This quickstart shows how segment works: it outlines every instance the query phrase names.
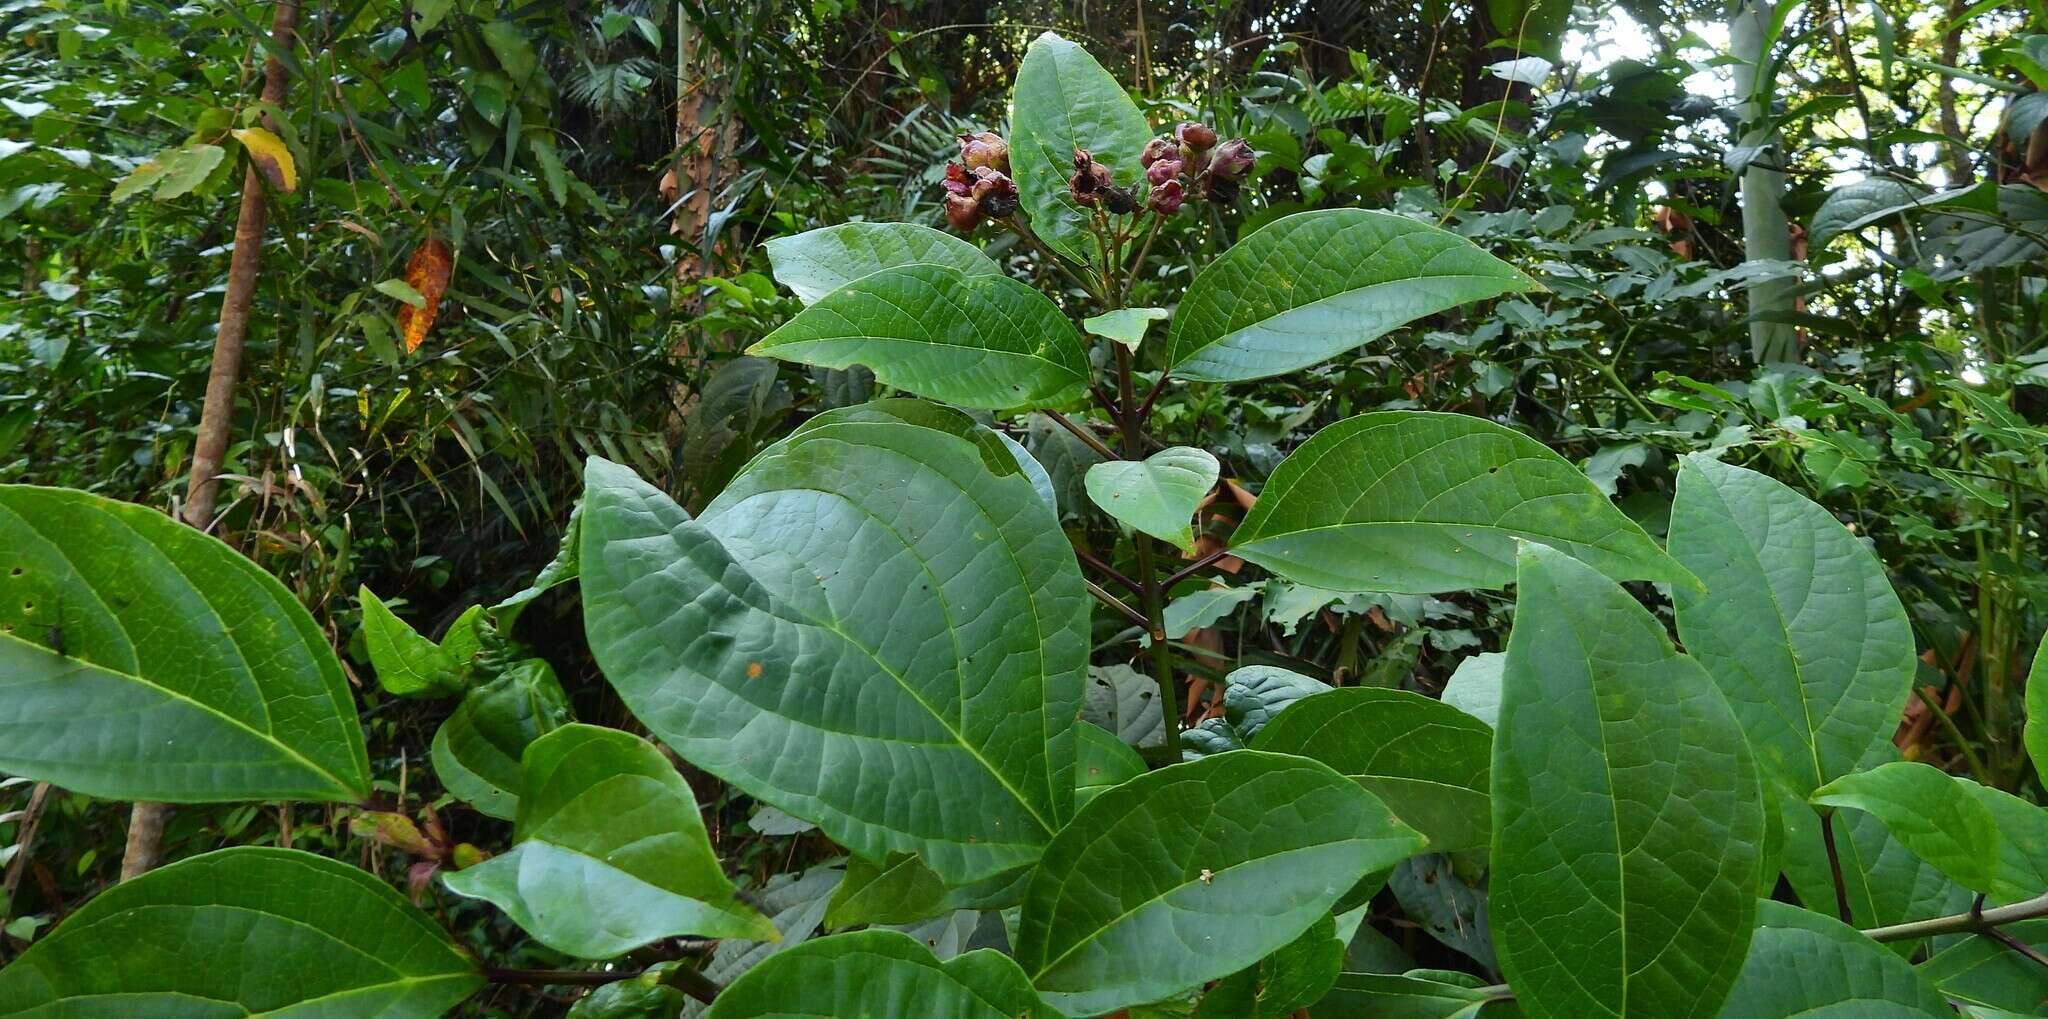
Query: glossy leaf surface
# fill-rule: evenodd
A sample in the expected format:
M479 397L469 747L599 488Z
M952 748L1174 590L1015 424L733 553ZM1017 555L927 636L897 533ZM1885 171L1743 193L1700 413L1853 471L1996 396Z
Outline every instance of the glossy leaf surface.
M792 1019L829 1016L850 1019L917 1016L921 1019L1036 1019L1053 1015L1038 999L1015 962L993 950L977 950L941 963L926 946L900 932L875 930L816 939L771 956L724 989L706 1015L707 1019Z
M1928 1019L1953 1015L1941 997L1906 961L1833 918L1780 903L1765 900L1758 908L1758 926L1735 988L1719 1016L1724 1019Z
M1067 185L1074 172L1074 149L1085 149L1111 169L1117 185L1128 186L1139 177L1139 154L1152 135L1150 125L1121 85L1081 46L1047 31L1031 43L1016 75L1011 107L1010 160L1022 204L1033 232L1051 249L1073 262L1098 265L1100 248L1089 228L1091 211L1074 202Z
M1002 268L972 243L942 231L910 223L851 222L768 239L764 244L776 279L808 306L859 278L887 269L914 264L947 265L967 275L998 275Z

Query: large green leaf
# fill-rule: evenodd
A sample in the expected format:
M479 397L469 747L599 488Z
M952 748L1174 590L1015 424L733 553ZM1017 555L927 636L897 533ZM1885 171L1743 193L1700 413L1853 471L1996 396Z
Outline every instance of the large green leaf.
M1129 745L1099 725L1083 721L1076 726L1077 744L1076 799L1077 810L1105 790L1140 776L1147 771L1143 758Z
M852 222L773 238L764 243L776 280L791 290L805 304L812 304L853 281L882 270L913 264L947 265L969 275L998 275L1002 268L975 245L956 236L916 224Z
M1833 915L1838 909L1833 867L1839 864L1854 926L1868 928L1959 912L1970 906L1971 893L1913 854L1874 816L1860 811L1835 811L1831 825L1836 851L1834 864L1830 863L1816 810L1781 782L1777 814L1783 835L1782 872L1804 907ZM1910 940L1887 943L1888 949L1910 957L1922 941Z
M483 985L482 973L442 927L381 881L350 866L300 851L240 846L186 859L103 891L0 972L0 1014L21 1019L83 1019L120 1016L159 1019L242 1019L253 1016L377 1016L386 1019L435 1019Z
M1842 777L1815 791L1811 799L1816 806L1849 808L1873 814L1909 851L1965 887L1999 900L2014 901L2033 897L2048 889L2048 811L2015 796L1917 762L1900 761Z
M1299 583L1335 591L1422 593L1503 586L1514 578L1515 539L1530 538L1571 554L1618 579L1652 579L1690 583L1692 578L1572 465L1527 435L1483 419L1455 414L1395 411L1363 414L1318 431L1277 468L1231 540L1231 552Z
M281 583L224 544L151 509L69 490L0 485L0 771L51 782L74 792L109 798L191 802L279 799L358 801L368 796L370 771L356 708L338 661L320 627Z
M570 715L567 697L546 661L530 659L515 664L496 678L468 690L455 710L436 731L429 751L436 775L450 793L490 816L511 820L515 815L521 782L521 757L534 740L568 722Z
M1330 992L1313 1012L1319 1019L1509 1019L1520 1015L1506 986L1492 985L1463 973L1432 970L1414 970L1404 974L1341 973Z
M1187 552L1194 551L1193 516L1202 498L1215 486L1221 468L1215 456L1202 449L1181 446L1166 448L1142 461L1119 460L1096 464L1088 470L1085 483L1089 498L1111 517L1143 533L1172 543Z
M798 1019L802 1017L958 1019L1044 1019L1051 1017L1014 961L990 948L969 952L943 962L919 941L896 931L874 930L816 939L771 956L721 991L705 1019Z
M394 696L409 697L449 696L461 692L458 664L450 653L396 616L385 603L367 587L359 587L359 601L362 609L364 642L380 686Z
M847 862L846 875L834 892L822 922L829 931L874 924L906 924L928 919L954 909L945 883L914 855L896 854L880 865L855 857Z
M830 368L866 365L880 382L929 398L968 407L1000 409L1057 404L1083 392L1091 372L1085 343L1067 317L1046 297L1025 284L1003 275L970 275L947 265L913 264L874 272L831 292L748 349L748 353Z
M1489 842L1491 819L1487 793L1493 732L1486 724L1438 700L1408 691L1352 686L1306 697L1276 716L1250 745L1254 749L1299 755L1321 761L1373 792L1404 822L1427 836L1431 849L1442 852L1485 847Z
M1686 647L1712 677L1740 720L1762 768L1803 794L1886 754L1916 667L1911 626L1876 557L1827 511L1764 475L1695 455L1684 458L1671 515L1670 554L1707 585L1704 591L1675 587L1677 626Z
M2019 1015L2048 1015L2048 969L1991 936L1971 935L1936 954L1917 968L1922 978L1935 985L1947 997L2006 1010ZM2007 925L2000 929L2009 936L2038 950L2048 947L2048 921L2036 919Z
M1196 756L1244 748L1252 743L1267 723L1297 701L1329 691L1330 687L1323 681L1274 666L1244 666L1224 676L1223 713L1203 720L1201 724L1182 733L1183 757Z
M1123 88L1080 46L1047 31L1031 43L1016 76L1011 106L1010 157L1024 212L1029 215L1031 230L1053 250L1073 261L1092 266L1099 264L1100 248L1089 227L1091 213L1074 202L1067 186L1074 172L1074 149L1089 149L1095 160L1109 166L1119 186L1132 185L1140 174L1138 158L1153 131Z
M1368 342L1414 319L1501 294L1540 289L1530 278L1456 234L1408 217L1359 209L1308 211L1276 219L1244 238L1202 270L1175 311L1169 338L1168 368L1176 377L1220 383L1264 378L1311 366Z
M1335 918L1325 915L1298 938L1255 964L1215 983L1202 998L1191 1019L1284 1019L1324 997L1342 970L1345 943L1337 938Z
M1835 238L1892 217L1923 204L1931 196L1925 187L1888 178L1873 177L1832 188L1813 216L1809 230L1810 247L1817 252Z
M1524 543L1519 558L1517 613L1508 643L1500 718L1494 741L1491 917L1501 966L1524 1011L1537 1019L1713 1017L1740 968L1751 932L1765 817L1755 768L1735 717L1698 664L1677 652L1657 620L1619 585L1556 550Z
M1421 849L1425 841L1368 793L1321 763L1283 755L1241 750L1157 770L1099 794L1055 837L1029 883L1015 941L1017 958L1049 1002L1071 1015L1093 1015L1154 1000L1243 969L1299 937L1366 873L1386 868Z
M1757 912L1758 926L1735 987L1719 1019L1949 1019L1953 1014L1939 994L1903 959L1835 919L1781 903L1763 901Z
M2048 775L2048 652L2048 637L2044 637L2042 644L2036 651L2028 676L2025 692L2026 718L2023 731L2023 742L2038 775Z
M1051 511L995 434L952 412L911 401L894 401L824 414L759 455L696 520L625 468L596 458L587 466L581 561L586 629L599 665L635 715L688 761L791 814L815 822L837 842L871 861L914 852L951 884L966 883L1031 863L1072 810L1075 725L1087 652L1087 599L1067 541Z
M495 903L540 942L565 953L591 959L610 959L665 937L690 936L775 940L778 934L766 918L737 900L710 844L692 790L655 746L619 730L572 723L539 738L526 748L513 849L443 878L455 893Z

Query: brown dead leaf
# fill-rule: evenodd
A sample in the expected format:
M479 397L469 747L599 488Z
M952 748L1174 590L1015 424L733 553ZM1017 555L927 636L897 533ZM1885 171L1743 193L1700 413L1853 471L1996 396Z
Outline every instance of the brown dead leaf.
M452 253L448 245L439 236L430 234L409 259L404 280L425 299L420 308L404 305L398 310L398 320L407 353L415 351L423 342L437 315L440 301L447 288L452 272Z

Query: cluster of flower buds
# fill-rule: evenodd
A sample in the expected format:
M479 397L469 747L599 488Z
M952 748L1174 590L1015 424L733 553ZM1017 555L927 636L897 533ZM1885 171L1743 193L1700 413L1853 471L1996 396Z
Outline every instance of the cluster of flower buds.
M1194 122L1178 123L1172 135L1156 138L1147 144L1139 159L1153 188L1146 204L1161 215L1171 215L1191 196L1224 203L1235 200L1254 159L1250 146L1242 139L1233 139L1218 145L1218 134L1212 127Z
M1088 150L1077 148L1074 152L1075 173L1070 180L1070 193L1077 203L1087 207L1099 206L1112 215L1129 215L1138 209L1138 200L1130 191L1115 186L1111 169L1096 160Z
M1008 145L1002 137L991 132L960 136L961 160L947 165L943 186L947 193L944 203L944 211L949 223L961 232L969 232L985 218L997 219L1007 217L1017 209L1019 202L1017 190L1009 175Z

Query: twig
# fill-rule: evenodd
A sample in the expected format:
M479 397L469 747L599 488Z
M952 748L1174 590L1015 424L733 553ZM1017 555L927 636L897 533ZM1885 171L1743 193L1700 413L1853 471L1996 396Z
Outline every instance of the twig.
M1987 932L2007 924L2048 916L2048 893L2031 899L1991 909L1976 908L1968 912L1863 930L1864 935L1881 944L1952 933Z
M1853 926L1853 917L1832 823L1833 811L1820 814L1820 833L1824 843L1834 889L1839 918L1843 924Z
M1149 635L1153 633L1153 628L1146 616L1138 612L1112 594L1093 582L1083 578L1084 584L1091 595L1104 604L1119 612Z
M1069 419L1059 412L1047 409L1043 413L1080 439L1099 455L1108 460L1119 460L1123 458L1089 431Z
M1219 548L1193 561L1168 577L1161 585L1161 591L1169 591L1175 586L1197 572L1215 563L1229 554L1228 548Z
M1077 545L1074 549L1077 559L1084 564L1096 570L1133 593L1142 594L1142 586L1135 580L1117 570L1107 562L1096 556L1091 552Z

